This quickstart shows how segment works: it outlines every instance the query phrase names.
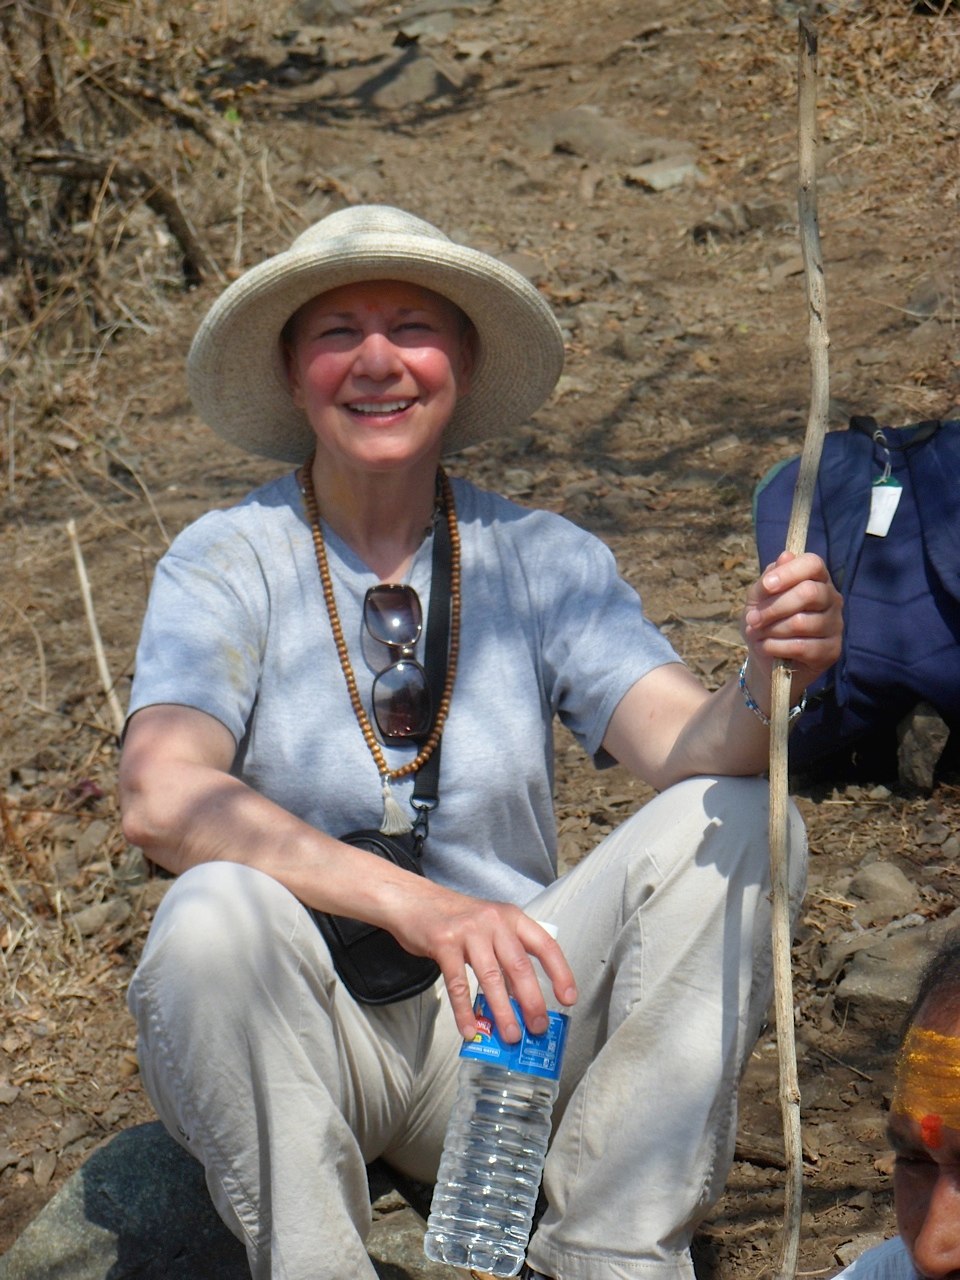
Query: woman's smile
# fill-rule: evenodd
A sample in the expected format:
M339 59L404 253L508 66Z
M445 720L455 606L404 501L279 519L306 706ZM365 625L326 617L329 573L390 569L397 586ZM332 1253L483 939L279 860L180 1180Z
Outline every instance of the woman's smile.
M346 406L351 412L366 417L384 417L399 414L407 410L417 401L413 398L398 400L383 402L367 402L351 403Z

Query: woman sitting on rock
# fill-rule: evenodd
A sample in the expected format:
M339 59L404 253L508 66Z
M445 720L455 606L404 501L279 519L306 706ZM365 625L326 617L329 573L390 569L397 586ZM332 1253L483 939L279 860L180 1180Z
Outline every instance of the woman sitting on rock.
M563 363L561 332L544 298L513 269L397 209L369 206L335 212L229 286L200 325L188 362L196 409L223 438L292 466L232 509L211 512L180 534L157 568L139 650L120 770L125 834L177 878L160 906L130 991L144 1082L168 1130L202 1162L216 1208L247 1247L252 1276L312 1280L374 1277L363 1243L371 1218L364 1164L379 1156L415 1179L433 1180L455 1091L458 1048L473 1033L477 981L506 1042L546 1028L546 1007L532 961L540 961L558 1002L575 1007L543 1188L549 1206L529 1246L528 1273L566 1280L691 1277L690 1235L723 1186L735 1144L737 1079L769 1004L770 971L766 765L771 668L779 658L791 664L793 701L839 654L841 602L819 557L782 555L747 591L742 623L747 656L741 675L709 694L682 663L598 540L553 513L524 509L443 471L442 456L521 424L549 397ZM661 793L565 875L557 878L552 733L557 715L600 766L618 761ZM379 927L428 968L426 989L380 1005L351 996L309 908ZM338 838L362 828L397 832L414 821L424 876ZM803 891L803 827L794 813L790 873L795 907ZM439 779L417 792L442 746Z

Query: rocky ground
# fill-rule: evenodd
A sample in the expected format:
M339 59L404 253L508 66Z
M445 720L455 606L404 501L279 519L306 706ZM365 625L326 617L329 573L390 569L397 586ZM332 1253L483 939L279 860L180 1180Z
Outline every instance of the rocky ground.
M162 888L119 834L115 796L116 733L152 567L175 531L209 506L228 503L277 469L222 446L191 414L181 374L189 336L222 283L329 210L357 200L402 204L477 246L506 254L552 301L567 338L568 364L553 400L520 436L465 451L450 468L571 518L605 536L657 622L707 684L720 683L738 664L737 600L757 568L750 523L751 489L771 464L800 450L809 399L807 320L796 218L797 4L721 0L432 0L397 4L327 0L258 7L209 2L170 18L170 6L106 6L62 66L64 135L101 156L101 175L57 245L76 270L57 278L19 269L0 279L6 314L0 549L2 888L0 892L0 1252L104 1138L149 1117L122 995ZM820 39L820 211L829 306L832 427L859 411L892 424L960 412L960 362L956 338L960 14L955 5L849 1L811 6ZM956 910L959 774L949 747L929 788L903 786L891 759L863 776L794 782L811 837L811 882L793 955L806 1165L800 1270L827 1277L868 1239L893 1231L883 1112L890 1091L890 1037L922 944ZM784 1198L774 1030L760 1040L743 1085L740 1145L728 1189L697 1239L700 1273L724 1279L762 1274L776 1255ZM557 738L561 858L571 863L650 793L619 772L596 774L570 739ZM416 1224L396 1197L381 1202L375 1245L384 1277L419 1279L435 1273L390 1251ZM186 230L108 173L105 158L149 171L187 214ZM24 159L17 192L35 190L34 220L73 179L62 153L59 170ZM81 591L78 556L104 647L99 666Z

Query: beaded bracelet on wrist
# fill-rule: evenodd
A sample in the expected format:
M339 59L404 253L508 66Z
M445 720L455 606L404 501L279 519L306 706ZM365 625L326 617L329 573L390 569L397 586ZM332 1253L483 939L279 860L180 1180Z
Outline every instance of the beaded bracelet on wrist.
M739 672L738 684L747 708L754 713L764 726L769 727L772 719L762 709L751 694L746 682L746 671L749 658L745 658ZM804 691L798 703L789 709L788 722L792 721L805 711L807 700L806 691Z

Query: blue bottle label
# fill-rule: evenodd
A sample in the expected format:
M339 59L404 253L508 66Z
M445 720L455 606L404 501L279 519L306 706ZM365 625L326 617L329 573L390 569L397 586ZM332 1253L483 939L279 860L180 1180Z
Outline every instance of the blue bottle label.
M479 1029L473 1040L464 1042L460 1050L460 1057L482 1061L507 1069L552 1080L559 1080L569 1021L568 1015L548 1010L549 1027L542 1035L532 1035L524 1025L517 1001L510 1000L523 1033L519 1042L510 1045L501 1039L484 996L480 992L475 1003L474 1012Z

